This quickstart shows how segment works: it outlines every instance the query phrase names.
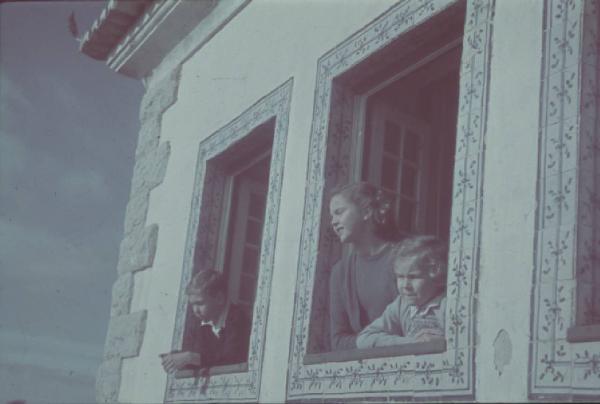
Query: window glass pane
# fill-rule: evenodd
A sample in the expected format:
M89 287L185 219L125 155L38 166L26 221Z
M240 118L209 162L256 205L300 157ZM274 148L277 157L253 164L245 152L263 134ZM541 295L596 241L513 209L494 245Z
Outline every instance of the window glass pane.
M249 218L246 225L246 242L258 246L260 245L262 228L262 222Z
M243 261L242 266L242 271L248 274L255 275L258 273L259 259L259 249L248 245L246 245L244 249Z
M405 199L401 199L398 217L399 218L398 223L401 230L408 231L412 231L414 219L415 211L415 203Z
M262 194L252 192L250 195L249 210L249 215L253 217L258 219L262 219L264 215L266 204L266 196Z
M416 196L417 180L417 169L409 164L403 164L402 170L401 189L401 193L406 196L413 198Z
M394 123L390 121L385 122L384 147L384 151L399 156L400 154L400 142L402 135L401 128Z
M419 139L417 134L407 129L404 139L404 144L403 157L408 160L414 162L418 162L418 153Z
M253 302L255 293L256 285L256 277L243 275L240 278L240 285L239 294L240 300L247 302Z
M396 191L397 189L398 166L398 162L394 159L390 157L383 156L381 178L381 184L385 189Z

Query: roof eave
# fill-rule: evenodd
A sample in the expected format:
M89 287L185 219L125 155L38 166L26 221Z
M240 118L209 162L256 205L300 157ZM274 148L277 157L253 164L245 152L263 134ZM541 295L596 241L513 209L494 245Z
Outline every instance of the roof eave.
M171 64L174 49L179 48L175 52L177 63L181 63L187 56L207 42L242 9L248 4L250 0L229 0L225 1L215 0L144 0L132 2L128 0L111 0L99 18L85 35L80 48L82 52L96 59L104 60L111 69L130 77L141 79L148 77L168 55ZM183 40L189 35L193 35L193 41Z
M99 16L90 28L84 35L80 44L80 51L85 54L97 60L107 60L110 54L126 35L144 13L145 9L155 0L138 0L134 1L110 0Z

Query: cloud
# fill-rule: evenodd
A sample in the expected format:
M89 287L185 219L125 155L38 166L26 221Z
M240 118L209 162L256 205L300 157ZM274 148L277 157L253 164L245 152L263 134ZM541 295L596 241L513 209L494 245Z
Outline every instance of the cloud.
M110 306L111 286L116 278L116 251L108 253L90 243L78 244L51 233L42 228L22 225L0 217L0 311L0 317L3 329L28 335L46 335L96 343L104 341Z
M138 108L143 89L141 82L119 76L102 64L81 54L66 28L67 17L74 9L82 28L97 17L104 2L49 4L6 4L0 14L2 59L0 63L0 334L0 401L21 398L31 401L56 402L93 402L93 373L106 335L110 306L111 285L117 277L116 263L129 187L138 126ZM40 46L40 34L53 46Z
M92 402L95 374L101 360L110 306L110 285L116 277L115 258L103 256L101 252L85 245L78 246L43 229L25 226L0 217L0 402L19 398L32 402Z
M4 274L13 279L30 279L34 281L55 282L85 281L90 274L106 265L106 257L101 255L92 245L79 245L39 227L23 225L6 218L0 217L0 256L3 261L11 260L13 271L8 271ZM34 276L39 278L30 278Z
M13 80L8 77L6 73L0 74L0 110L4 116L5 112L5 109L9 111L15 111L20 109L27 110L31 110L32 104L26 95L26 91L18 86ZM1 64L0 67L0 71L6 72Z
M102 249L116 249L120 235L124 209L127 193L116 189L114 179L108 179L105 169L88 166L76 166L69 158L70 154L60 155L51 152L42 147L28 145L22 138L9 132L0 130L0 216L4 216L13 222L32 227L40 227L58 236L65 237L77 242L87 242L100 243Z
M27 168L27 160L28 152L22 142L20 142L17 136L8 134L7 132L0 129L0 186L5 187L14 185L15 179L23 176Z
M87 169L82 171L70 171L65 173L58 181L58 191L65 199L77 199L86 198L96 200L104 200L110 197L111 191L107 185L105 177L99 172Z
M94 377L88 374L84 374L70 370L57 368L52 370L34 365L0 364L0 402L4 403L13 400L24 400L28 403L94 403Z
M34 366L50 370L57 369L64 369L93 377L101 360L103 344L90 344L77 341L45 336L33 336L10 330L0 330L0 345L2 349L0 353L0 364L6 365L11 364Z

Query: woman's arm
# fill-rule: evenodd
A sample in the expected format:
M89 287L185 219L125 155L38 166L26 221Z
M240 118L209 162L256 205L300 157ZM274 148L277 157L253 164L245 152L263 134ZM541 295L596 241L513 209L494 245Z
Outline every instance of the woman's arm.
M338 263L333 269L331 274L329 287L330 291L330 331L331 349L332 351L356 348L356 336L350 324L349 318L343 303L342 293L341 268Z

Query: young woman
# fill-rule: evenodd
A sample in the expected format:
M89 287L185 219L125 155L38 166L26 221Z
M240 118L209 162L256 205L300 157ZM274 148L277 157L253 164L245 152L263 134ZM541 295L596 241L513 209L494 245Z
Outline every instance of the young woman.
M331 225L342 243L351 245L350 252L334 265L330 278L330 326L332 350L355 349L357 334L366 326L381 315L388 304L392 302L397 295L393 270L393 246L399 240L391 210L391 204L382 191L373 185L365 182L359 182L334 190L330 202Z

